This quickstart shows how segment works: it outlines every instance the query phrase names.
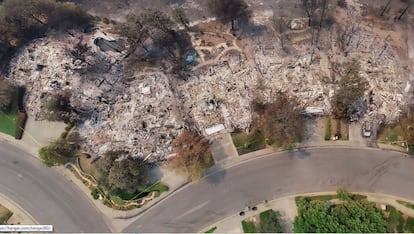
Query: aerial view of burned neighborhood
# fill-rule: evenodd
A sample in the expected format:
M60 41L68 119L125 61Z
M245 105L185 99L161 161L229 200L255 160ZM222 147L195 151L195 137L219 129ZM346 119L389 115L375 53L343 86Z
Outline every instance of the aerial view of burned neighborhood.
M0 0L0 232L143 233L283 233L395 233L414 232L414 6L414 0Z

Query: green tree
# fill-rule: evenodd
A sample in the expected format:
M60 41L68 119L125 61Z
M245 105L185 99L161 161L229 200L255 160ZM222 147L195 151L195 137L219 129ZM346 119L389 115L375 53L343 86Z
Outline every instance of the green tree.
M39 151L39 156L43 163L49 167L64 164L71 161L76 155L79 149L79 144L81 140L79 133L73 132L68 135L66 139L60 138L49 145L45 147L42 147Z
M207 5L209 9L218 19L224 23L231 23L231 30L234 31L234 24L236 20L248 20L250 17L251 13L246 2L243 0L208 0Z
M259 232L264 233L283 233L285 228L285 225L281 215L280 212L276 211L270 210L268 214L269 215L263 215L263 212L260 216L260 219Z
M344 74L341 79L338 86L339 86L338 90L335 93L331 101L333 115L337 118L342 118L349 117L355 109L358 109L358 107L354 107L359 99L363 96L368 87L368 82L364 78L359 75L360 66L358 62L354 59L344 64Z
M142 159L127 158L119 161L114 161L114 162L109 172L108 176L108 180L111 190L120 189L129 193L133 193L138 190L143 188L148 185L149 174L146 166Z
M376 208L373 203L363 200L358 201L346 200L338 204L332 204L327 201L318 201L320 200L307 201L302 198L297 201L298 209L298 215L294 221L294 231L303 233L314 232L319 232L334 233L338 232L347 233L351 232L354 233L382 233L386 231L386 221L382 211ZM339 190L337 194L341 193L347 197L351 196L344 190Z
M97 162L96 160L95 166L96 168L99 173L98 181L99 185L107 189L109 189L109 185L108 178L110 170L112 167L116 159L125 154L125 152L119 151L107 151Z
M346 201L352 200L352 195L347 192L344 188L341 188L337 190L337 193L339 200Z

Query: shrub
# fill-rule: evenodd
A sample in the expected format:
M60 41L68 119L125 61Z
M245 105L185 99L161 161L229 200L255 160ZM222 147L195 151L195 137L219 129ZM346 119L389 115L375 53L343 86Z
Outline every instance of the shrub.
M329 141L331 136L331 119L329 118L326 119L325 128L325 138L324 136L325 141Z
M7 211L7 213L0 217L0 225L5 224L10 218L13 214L11 211Z
M50 156L50 153L48 148L47 147L43 147L39 149L39 156L42 161L46 166L50 167L54 165L54 164Z
M256 228L254 223L250 221L244 221L243 219L242 224L242 225L244 233L254 233L256 232Z
M409 233L413 233L414 231L414 218L410 217L408 217L406 221L405 228L404 228L405 230L404 231Z
M19 111L18 114L18 118L16 128L15 139L21 139L23 135L26 122L27 118L27 114L24 112Z
M92 196L95 200L99 198L99 192L98 188L94 187L96 188L94 188L91 190L91 194Z
M65 139L66 139L67 135L68 135L68 131L65 131L61 133L60 138Z

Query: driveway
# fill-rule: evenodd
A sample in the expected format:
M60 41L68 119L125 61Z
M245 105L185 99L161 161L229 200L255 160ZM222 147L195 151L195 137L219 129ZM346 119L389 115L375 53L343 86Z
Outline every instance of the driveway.
M124 232L196 232L224 218L239 212L247 205L255 205L266 199L270 200L294 194L323 191L333 191L341 187L346 187L349 191L372 192L378 192L410 199L414 199L414 188L412 184L414 177L412 170L414 166L414 159L406 157L399 153L366 148L360 149L347 148L343 149L334 148L334 149L325 148L323 149L311 149L307 151L277 153L269 156L247 161L237 166L216 173L205 178L201 181L182 190L150 209L124 230Z

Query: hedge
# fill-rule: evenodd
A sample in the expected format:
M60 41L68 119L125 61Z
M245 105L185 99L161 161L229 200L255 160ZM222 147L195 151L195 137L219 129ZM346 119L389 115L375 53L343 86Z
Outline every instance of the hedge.
M18 113L18 117L16 127L15 139L21 140L20 139L22 138L24 131L25 126L27 119L27 114L25 112L19 111Z

